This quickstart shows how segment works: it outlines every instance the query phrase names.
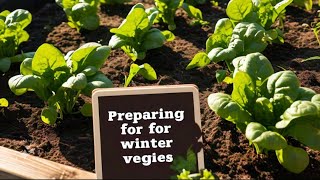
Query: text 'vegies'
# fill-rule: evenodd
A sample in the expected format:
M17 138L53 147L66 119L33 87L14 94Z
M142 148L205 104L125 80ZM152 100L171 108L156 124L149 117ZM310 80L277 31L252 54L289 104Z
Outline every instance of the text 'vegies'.
M176 121L183 121L184 119L184 111L176 110L178 111L163 110L163 108L161 108L157 111L145 112L128 112L124 113L113 111L108 111L108 121L115 121L113 120L121 121L125 120L130 121L132 121L133 124L137 124L140 120L156 120L154 119L167 120L173 119Z

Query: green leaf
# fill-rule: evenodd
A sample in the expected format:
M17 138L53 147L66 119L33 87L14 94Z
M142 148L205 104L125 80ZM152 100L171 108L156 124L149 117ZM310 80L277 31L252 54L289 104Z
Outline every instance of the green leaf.
M21 95L28 91L29 90L34 90L40 98L45 99L47 99L46 98L48 94L46 87L46 84L40 77L32 75L25 75L27 76L20 75L16 75L9 79L8 84L10 88L11 91L16 95Z
M300 148L295 147L288 145L286 148L278 150L276 150L276 153L279 163L284 167L291 172L298 174L305 170L309 163L309 159L308 155L306 151Z
M318 110L317 106L313 103L309 101L295 101L283 114L281 117L282 120L277 123L276 126L278 128L284 128L288 126L291 122L291 121L299 118L299 120L304 120L300 118L312 117L316 118L318 114Z
M226 11L227 14L229 18L235 21L242 21L251 11L252 13L253 8L253 4L252 4L251 0L231 0L228 4Z
M203 67L207 65L211 62L207 54L203 52L199 52L201 53L197 53L189 64L187 65L186 70L188 70L198 67Z
M242 71L246 73L253 79L255 84L258 80L262 82L263 81L267 78L274 73L273 67L272 66L270 62L265 56L260 53L252 53L245 56L241 56L236 58L232 61L232 63L235 68L234 72L234 76L236 75L238 71Z
M175 39L175 35L170 31L167 30L160 32L165 36L166 40L166 41L170 42L168 41L173 41Z
M293 124L295 125L289 127L286 132L288 135L293 137L298 140L298 141L315 150L320 150L320 129L315 127L314 126L303 121L299 122ZM316 118L313 118L313 120L317 121Z
M80 22L81 25L81 29L82 28L93 31L94 30L95 30L99 27L100 23L99 16L95 14L94 15L86 16L82 17L79 22Z
M247 139L251 142L260 136L262 136L260 135L268 130L264 127L264 126L257 122L250 122L247 126L246 128L245 135Z
M217 33L219 34L214 34L209 37L206 42L206 52L209 53L212 49L219 48L227 48L230 40L230 37L227 36L223 34Z
M254 103L255 94L255 90L254 83L251 78L248 74L244 72L238 71L234 78L233 82L233 90L231 96L233 101L237 102L240 106L244 107L248 107Z
M224 82L222 81L225 79L227 75L227 70L217 70L216 73L216 78L218 83Z
M70 58L70 59L72 62L72 71L75 72L80 72L86 68L88 66L95 66L94 64L98 62L100 62L99 65L101 64L101 61L105 62L105 59L102 59L98 57L94 57L93 53L97 52L97 48L101 47L101 45L97 43L87 43L83 45L80 48L73 52L73 53ZM111 50L110 49L110 48L106 47L107 51L106 53L108 56ZM99 68L101 67L96 67Z
M11 63L11 62L10 58L6 57L2 58L0 60L0 71L2 72L6 72L10 69Z
M251 117L250 114L237 103L231 99L231 96L226 94L220 93L215 93L208 96L208 104L210 108L211 109L216 113L223 118L236 124L239 129L243 132L245 131L246 125L247 124L251 121Z
M113 84L111 80L107 78L104 74L100 73L97 73L93 76L91 76L87 78L87 82L88 82L86 86L81 92L85 95L91 97L92 93L93 90L97 88L109 88L113 87Z
M273 96L276 94L282 94L289 97L293 102L297 97L299 92L298 92L300 85L300 83L296 75L291 71L281 71L272 75L268 78L267 87L269 94Z
M26 10L20 9L18 9L14 11L7 15L6 20L5 22L7 26L17 25L16 24L16 23L20 24L21 28L23 29L30 24L32 20L32 16L30 12Z
M71 76L66 82L62 84L62 87L71 89L76 90L81 90L85 88L87 84L87 79L85 74L84 73L80 73L75 76Z
M160 30L156 29L150 29L145 35L141 46L144 50L148 50L158 48L162 46L165 42L166 41L166 37L164 36Z
M233 31L234 26L232 22L229 18L223 18L218 20L215 26L214 33L215 34L220 34L220 35L222 34L227 36L231 36Z
M0 107L8 107L9 103L8 102L5 98L0 98Z
M64 70L68 69L66 65L66 62L63 55L58 49L53 46L49 44L45 43L46 44L41 45L37 50L32 61L32 66L33 74L46 77L52 77L53 73L54 72L60 70Z
M33 74L32 69L32 58L26 58L20 65L20 73L23 75L31 75Z
M41 113L41 120L45 123L51 125L55 124L58 114L55 108L51 107L50 107L43 109Z
M125 82L124 87L128 87L128 86L130 83L132 79L135 75L137 75L140 70L140 69L139 65L132 63L134 64L131 64L130 68L129 75L126 79Z
M312 97L317 94L316 93L314 90L313 90L309 88L304 87L300 87L298 90L298 98L297 96L296 100L304 100L311 101Z
M157 78L156 72L155 71L153 67L147 63L143 63L145 64L139 66L140 70L139 69L138 74L142 75L145 79L150 80L156 80Z
M26 52L28 53L24 53L16 55L12 57L10 57L10 59L12 63L21 62L27 58L33 58L35 53L36 52Z
M127 16L125 21L123 21L121 25L117 28L113 28L109 31L112 33L118 34L129 37L136 37L136 35L138 32L139 31L145 31L149 26L149 21L147 13L146 13L143 5L139 3L134 6L133 7Z
M267 132L263 132L259 137L255 138L252 142L258 145L260 149L275 150L279 150L284 148L287 146L287 142L285 138L280 134L276 132L270 131L265 131ZM263 148L260 148L261 147Z
M80 111L83 116L87 117L91 117L92 115L92 104L90 103L85 103L82 107Z

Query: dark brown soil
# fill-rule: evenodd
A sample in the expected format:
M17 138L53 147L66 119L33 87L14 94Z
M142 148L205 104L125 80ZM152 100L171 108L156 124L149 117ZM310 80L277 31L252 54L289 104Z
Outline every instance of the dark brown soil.
M218 84L215 79L215 70L225 68L223 64L213 64L199 70L186 71L185 67L197 52L204 50L207 37L213 32L213 28L218 19L225 17L226 2L219 2L220 7L212 7L210 3L199 6L204 15L204 19L210 22L210 26L200 27L189 26L190 20L183 11L179 11L176 20L177 28L174 32L176 39L172 42L166 43L164 47L149 51L145 60L157 70L158 80L151 82L139 77L134 79L132 86L184 84L189 83L195 84L199 87L200 93L205 159L205 166L212 171L222 179L228 179L232 178L243 179L255 178L259 179L294 178L320 178L320 152L306 148L310 156L310 164L304 172L298 175L286 171L278 162L274 153L267 155L257 155L244 136L237 130L233 124L218 117L208 108L206 99L210 93L221 91L230 93L232 86L224 84ZM20 96L16 96L11 93L7 84L2 84L0 91L0 96L8 99L10 104L9 108L0 108L0 145L37 156L90 171L94 171L94 158L92 124L92 118L86 118L79 115L66 115L63 121L59 121L56 126L52 127L44 124L40 118L41 110L44 105L33 92ZM77 31L68 27L64 13L57 5L49 3L33 15L33 22L27 29L30 35L30 41L21 45L23 51L35 51L39 45L45 42L53 44L65 53L70 50L74 50L86 42L94 41L107 44L111 36L109 29L118 26L131 8L132 4L102 7L100 12L101 26L95 31ZM295 7L288 7L284 29L285 35L285 44L271 44L264 53L273 64L276 70L289 69L296 72L303 86L312 88L320 94L320 61L304 62L300 61L311 56L320 55L320 48L312 31L309 26L312 21L316 21L316 10L308 12ZM131 61L121 50L113 50L102 70L114 83L116 87L123 86L125 76L128 72ZM14 65L9 72L0 76L0 82L6 83L9 78L19 73L19 65ZM77 106L83 105L83 99L87 101L91 99L83 97ZM140 1L134 2L142 2L150 6L151 1ZM167 25L157 25L161 29L165 29Z

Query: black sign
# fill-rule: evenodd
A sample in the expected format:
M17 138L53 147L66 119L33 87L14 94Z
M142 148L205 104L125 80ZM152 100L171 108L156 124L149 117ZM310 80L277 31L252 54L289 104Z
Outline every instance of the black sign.
M192 149L196 154L197 158L196 165L199 169L204 169L203 158L203 153L199 145L201 141L199 97L197 88L193 85L178 85L176 86L159 86L145 87L101 89L94 91L92 99L93 103L94 132L95 150L96 172L99 179L148 179L155 178L168 179L173 175L177 174L172 166L177 156L186 156L188 150Z

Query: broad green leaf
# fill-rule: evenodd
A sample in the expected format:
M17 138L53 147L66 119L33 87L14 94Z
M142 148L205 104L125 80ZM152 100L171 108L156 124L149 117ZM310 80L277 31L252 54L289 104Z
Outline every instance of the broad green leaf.
M51 125L55 124L56 120L58 115L56 109L52 107L48 107L48 108L43 109L41 113L41 120L45 123Z
M268 77L274 73L273 67L272 66L270 62L265 56L260 53L252 53L245 56L241 56L236 58L232 61L232 63L235 68L234 72L234 76L236 75L238 71L242 71L247 73L254 81L258 80L262 82L263 81Z
M286 134L293 137L298 140L298 141L315 150L320 150L320 129L315 127L312 125L305 122L302 122L303 120L300 122L294 123L293 126L291 126L287 129ZM315 118L311 118L316 121L318 120Z
M162 46L166 40L166 38L162 33L160 30L156 29L152 29L148 31L144 36L141 47L145 50L148 50L158 48Z
M149 21L147 13L146 13L143 5L139 3L134 6L133 7L129 13L126 18L118 28L112 28L110 31L111 33L118 34L129 37L136 37L137 31L145 31L146 28L149 27Z
M113 87L113 84L111 80L107 78L104 74L100 73L97 73L93 76L91 76L87 78L87 82L88 82L86 86L81 92L85 95L91 97L92 93L93 90L97 88L109 88Z
M259 149L276 150L279 150L284 148L287 146L287 142L285 138L280 134L276 132L270 131L266 131L252 141L254 143L258 145L259 147Z
M216 63L222 61L226 61L234 59L236 56L237 51L234 48L230 48L224 49L220 47L216 48L215 48L211 50L208 54L209 59L214 62ZM230 44L228 45L231 47Z
M244 19L253 9L253 5L251 0L230 0L227 7L226 12L229 18L235 21L240 21Z
M87 84L87 79L85 74L84 73L80 73L75 76L71 76L66 82L62 84L62 87L71 89L76 90L81 90L85 88Z
M147 63L143 63L145 64L138 66L140 67L140 71L139 69L138 74L142 75L145 79L150 80L156 80L157 78L157 76L155 71L153 67Z
M227 36L223 34L217 33L219 34L213 34L207 39L206 44L206 52L209 53L212 49L217 48L227 48L230 40L230 37Z
M12 12L8 15L7 15L5 23L6 23L6 25L10 27L11 26L16 24L14 23L18 23L20 24L22 29L23 29L30 24L32 20L32 16L30 12L26 10L20 9L18 9Z
M226 72L227 74L227 70L217 70L216 73L216 78L218 83L224 82L222 81L225 79L227 75Z
M10 58L6 57L2 58L0 60L0 71L2 72L6 72L10 69L11 63L11 62Z
M304 87L300 87L298 90L298 98L297 96L296 100L304 100L311 101L312 97L317 94L316 93L314 90L313 90L309 88Z
M245 135L247 139L251 142L260 136L262 136L260 135L268 130L264 127L264 126L257 122L250 122L247 126L246 128Z
M65 9L70 8L71 8L78 2L74 0L55 0L56 3L60 6Z
M246 125L247 124L251 121L251 117L249 113L245 110L241 106L231 99L231 96L226 94L220 93L215 93L208 96L208 104L210 108L211 109L216 113L223 118L232 122L236 124L239 129L243 132L245 131Z
M80 111L83 116L87 117L91 117L92 115L92 104L90 103L85 103L82 107Z
M66 62L63 55L58 49L53 46L49 44L45 43L46 44L41 45L37 50L32 61L32 69L34 74L40 76L48 77L52 77L53 73L54 72L60 70L64 70L68 69L66 65Z
M248 74L244 72L240 71L238 71L234 78L233 82L233 90L231 96L233 101L237 102L240 106L244 107L248 107L254 103L255 94L255 90L254 83Z
M81 71L87 67L89 66L93 66L97 68L98 69L100 69L103 65L109 56L111 52L111 48L108 46L100 46L90 53L87 58L83 61L79 69L77 70Z
M39 77L34 75L25 75L27 76L20 75L16 75L9 79L8 84L11 91L16 95L21 95L25 93L29 90L34 90L35 92L41 99L46 100L51 94L51 93L46 87L48 84Z
M166 40L166 41L170 42L168 41L173 41L175 39L175 35L170 31L167 30L160 32L165 36Z
M95 14L90 15L86 16L85 16L80 19L79 22L81 24L81 28L82 28L93 31L94 30L96 30L99 26L100 23L99 16Z
M231 36L232 34L234 25L233 25L232 21L228 18L223 18L218 20L215 26L214 33L215 34L221 35L222 34L227 36Z
M309 159L308 155L306 151L300 148L295 147L288 145L287 147L283 149L277 150L276 151L277 158L280 164L284 167L291 172L298 174L305 170L309 163Z
M284 128L288 126L291 122L291 121L299 118L299 120L304 120L302 119L308 117L312 117L316 118L318 114L318 110L316 105L313 103L309 101L295 101L283 114L281 117L282 120L277 123L276 126L278 128Z
M207 65L211 62L207 54L203 52L199 52L201 53L197 53L189 64L187 65L186 70L188 70L198 67L203 67Z
M4 98L0 98L0 107L8 107L9 103L8 103L7 99Z
M268 78L267 87L268 91L271 96L273 96L276 94L283 94L286 96L290 97L290 99L294 101L297 97L299 92L298 92L300 85L300 83L296 75L291 71L281 71L272 75Z
M72 71L75 72L82 71L78 69L84 68L84 66L86 59L89 55L92 52L96 49L101 46L100 44L96 43L87 43L85 44L75 51L73 53L70 58L70 59L72 62Z
M33 74L32 69L32 58L26 58L20 65L20 73L23 75L31 75Z

